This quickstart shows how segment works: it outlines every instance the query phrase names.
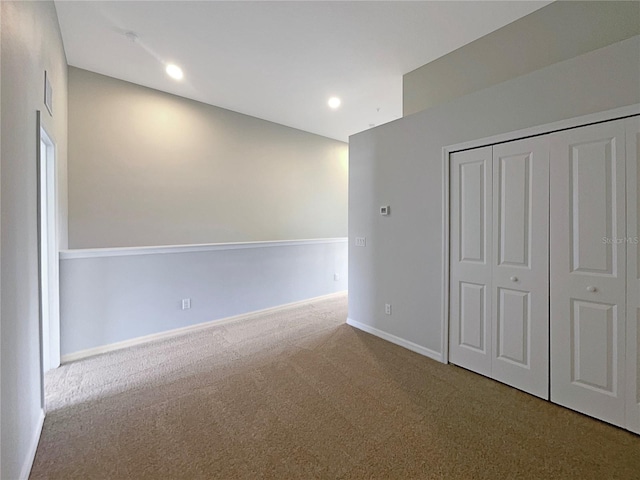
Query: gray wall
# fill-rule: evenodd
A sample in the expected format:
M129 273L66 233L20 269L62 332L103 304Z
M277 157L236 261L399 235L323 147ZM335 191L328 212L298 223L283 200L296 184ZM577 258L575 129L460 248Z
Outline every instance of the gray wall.
M442 179L442 147L454 144L633 104L640 102L640 37L635 37L545 68L351 137L350 142L349 223L349 318L438 353L441 341L442 249ZM391 216L382 218L378 213L379 205L391 205ZM367 247L355 247L353 241L356 236L367 236ZM384 303L393 304L392 317L384 314Z
M498 30L403 76L403 111L405 116L536 70L577 56L640 34L640 1L557 1Z
M1 478L15 479L28 468L29 456L41 413L41 402L38 291L36 136L36 110L43 110L43 121L57 146L61 222L60 231L65 232L66 193L64 180L66 176L67 94L67 66L53 2L4 2L0 3L2 11L0 49L1 74L2 78L0 94L1 128L0 232L1 298L1 409ZM51 74L54 91L54 118L50 117L43 104L44 70ZM67 239L62 235L62 247Z
M138 337L184 327L345 290L347 285L347 241L335 239L303 244L296 242L278 246L248 245L248 249L238 245L229 245L222 249L173 253L162 253L144 254L144 250L126 252L134 255L122 255L122 251L114 252L115 256L61 259L62 354L65 355ZM182 298L190 298L192 309L181 311ZM334 273L339 275L338 281L334 280Z
M348 146L344 143L75 68L69 68L69 226L70 248L190 244L334 237L346 237L347 225Z

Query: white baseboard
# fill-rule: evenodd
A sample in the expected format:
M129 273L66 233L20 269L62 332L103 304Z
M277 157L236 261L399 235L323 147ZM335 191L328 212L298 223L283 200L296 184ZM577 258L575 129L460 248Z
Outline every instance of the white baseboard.
M28 480L32 469L36 454L43 427L45 416L44 410L40 410L40 415L36 429L33 437L19 477L22 480Z
M207 328L214 325L222 325L246 319L256 315L262 314L285 308L291 307L310 302L317 301L343 295L347 292L341 291L334 293L302 300L277 306L211 321L152 334L114 343L91 348L68 354L62 356L61 363L64 364L105 353L147 343L153 341L174 337L185 333L192 332Z
M388 333L371 326L362 323L347 317L347 324L353 327L366 332L400 346L412 351L440 362L443 362L442 354L438 352Z

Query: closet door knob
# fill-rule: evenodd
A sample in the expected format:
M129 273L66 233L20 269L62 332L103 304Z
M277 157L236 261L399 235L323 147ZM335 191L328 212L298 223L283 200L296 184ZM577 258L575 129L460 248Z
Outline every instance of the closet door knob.
M594 286L588 286L587 289L588 292L593 293L597 291L597 288Z
M511 276L510 279L512 282L516 282L518 281L518 277L514 276Z

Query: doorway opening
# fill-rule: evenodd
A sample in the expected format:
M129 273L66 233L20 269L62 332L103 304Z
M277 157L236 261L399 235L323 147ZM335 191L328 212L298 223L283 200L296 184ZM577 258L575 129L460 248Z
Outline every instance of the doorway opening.
M44 374L52 368L57 368L60 364L60 344L59 293L57 207L56 148L53 140L40 121L40 112L38 112L38 160L37 164L38 178L38 233L40 312L40 333L42 380L44 384Z

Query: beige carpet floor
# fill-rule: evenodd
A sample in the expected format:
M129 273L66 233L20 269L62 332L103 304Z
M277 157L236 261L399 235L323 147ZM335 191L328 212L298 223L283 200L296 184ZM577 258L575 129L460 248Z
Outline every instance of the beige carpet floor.
M345 325L347 296L338 297L255 316L245 320L64 365L46 376L46 398L48 411L31 478L72 479L315 479L516 479L547 478L578 479L640 478L640 437L528 395L454 366L441 364Z

